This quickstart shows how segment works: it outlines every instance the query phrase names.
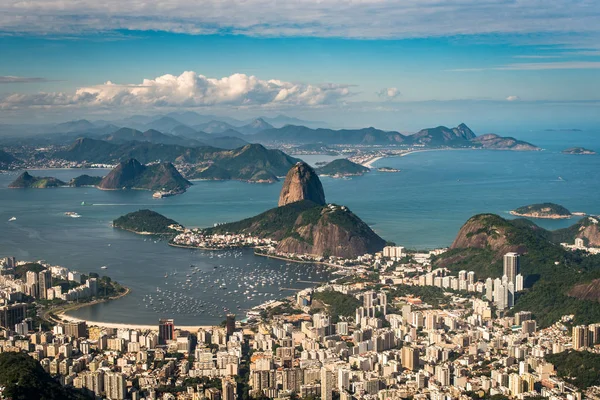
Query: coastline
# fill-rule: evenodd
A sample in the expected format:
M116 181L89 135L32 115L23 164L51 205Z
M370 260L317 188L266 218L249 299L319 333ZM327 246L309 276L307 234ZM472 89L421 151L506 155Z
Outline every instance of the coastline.
M529 214L523 214L517 213L514 211L509 211L509 214L514 216L526 218L543 219L550 219L554 220L563 219L569 219L573 217L573 214L567 216L566 214L565 216L559 215L554 215L544 216Z
M292 262L302 264L313 264L324 265L330 267L336 268L340 268L340 266L338 265L328 263L324 262L315 261L301 260L297 260L286 258L285 257L266 254L254 252L254 255L269 258L275 259L288 262Z
M72 304L65 306L60 306L55 308L51 308L44 311L41 318L49 322L54 323L60 323L71 320L77 320L67 315L68 312L77 310L86 307L110 301L119 299L128 295L132 290L128 287L124 287L125 291L114 296L107 298L98 299L90 302L82 303L78 303ZM57 319L53 318L50 314L56 314Z

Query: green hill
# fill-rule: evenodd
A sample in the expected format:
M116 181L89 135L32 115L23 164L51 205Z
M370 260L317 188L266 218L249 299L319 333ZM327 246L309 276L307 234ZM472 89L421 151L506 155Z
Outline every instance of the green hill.
M26 170L10 184L8 188L46 188L55 187L66 186L66 183L56 178L52 177L37 177L30 175Z
M320 168L316 169L317 174L321 175L336 176L351 176L362 175L370 171L370 169L361 165L344 158L340 159L337 159L327 164Z
M255 236L269 238L279 241L277 250L286 253L309 254L327 257L332 256L352 258L368 253L372 253L382 250L386 242L381 238L366 224L347 208L343 206L331 205L322 206L308 200L302 200L269 210L254 217L208 229L208 233L222 233L231 232L251 234Z
M46 400L67 400L84 399L88 398L74 389L64 387L47 373L35 359L24 353L6 352L0 354L0 386L3 387L2 398L18 400L27 400L31 399Z
M170 226L180 226L177 222L158 213L147 209L144 209L124 215L113 221L113 227L138 233L151 234L173 234L178 232Z
M535 218L547 218L551 219L566 218L570 218L572 215L570 211L566 208L560 205L553 203L539 203L520 207L510 212L512 215Z
M103 177L96 176L92 176L84 174L74 178L69 181L68 185L74 187L96 186L102 181Z
M525 278L526 291L517 299L514 311L526 310L532 311L541 326L547 326L566 314L575 314L576 323L600 322L600 303L596 301L584 300L569 296L569 292L575 285L592 281L600 277L600 255L590 255L566 250L555 241L564 238L564 231L558 234L539 227L530 221L521 219L507 220L492 214L481 214L471 218L463 225L448 252L432 259L433 267L446 267L455 273L461 270L473 270L479 279L494 278L502 276L502 255L508 252L517 252L521 254L521 271Z

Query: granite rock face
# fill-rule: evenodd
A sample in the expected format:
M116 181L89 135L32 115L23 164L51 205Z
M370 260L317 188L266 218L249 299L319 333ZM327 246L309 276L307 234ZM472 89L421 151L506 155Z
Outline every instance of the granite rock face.
M325 197L322 185L318 176L314 170L307 164L303 162L299 162L291 168L287 174L280 195L278 205L283 206L292 203L304 200L308 200L320 205L325 205Z

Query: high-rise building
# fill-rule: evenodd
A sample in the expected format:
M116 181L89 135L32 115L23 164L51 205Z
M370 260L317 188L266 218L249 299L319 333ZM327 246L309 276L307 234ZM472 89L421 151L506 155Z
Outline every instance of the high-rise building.
M235 329L235 314L227 314L226 319L226 332L228 338L230 336L234 333Z
M408 369L414 371L419 368L419 350L416 348L408 346L403 346L401 353L401 359L403 368Z
M586 325L583 325L573 327L572 334L572 345L574 350L578 350L589 346L589 331Z
M22 322L25 319L27 310L27 305L23 303L16 303L18 304L5 305L0 307L0 326L11 330L14 329L15 325Z
M42 270L44 271L39 272L38 276L39 292L39 297L43 299L47 299L47 289L51 288L52 286L52 278L51 271L47 270Z
M515 290L518 292L523 291L524 287L524 277L520 273L516 275Z
M87 337L87 325L85 321L80 321L76 322L69 322L64 325L64 331L66 336L71 336L75 338Z
M321 400L332 400L332 394L334 385L332 372L323 366L321 369Z
M126 397L126 382L125 377L123 374L116 372L109 372L104 375L104 385L105 395L107 399L112 400L124 400Z
M27 294L35 298L39 297L38 275L36 272L32 271L27 271L26 276L26 288Z
M520 257L518 253L511 252L505 254L503 258L503 274L507 277L509 282L516 284L516 277L520 272Z
M165 345L168 341L173 340L175 336L175 332L174 321L173 319L159 319L159 330L158 345Z
M236 398L237 386L236 382L230 379L223 379L222 384L222 399L225 400L235 400Z

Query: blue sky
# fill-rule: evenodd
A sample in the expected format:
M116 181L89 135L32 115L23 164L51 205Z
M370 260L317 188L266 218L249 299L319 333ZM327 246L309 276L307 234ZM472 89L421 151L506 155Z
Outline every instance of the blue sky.
M368 1L348 2L333 0L323 2L291 1L283 5L261 0L251 0L244 3L211 0L200 2L174 0L170 2L107 0L101 5L85 0L72 5L52 0L35 0L26 3L10 0L0 10L0 123L58 121L77 118L102 119L137 113L152 114L187 109L242 118L280 113L327 122L333 126L373 126L410 131L426 126L467 122L486 131L522 127L598 127L600 111L600 5L592 1L436 1Z

